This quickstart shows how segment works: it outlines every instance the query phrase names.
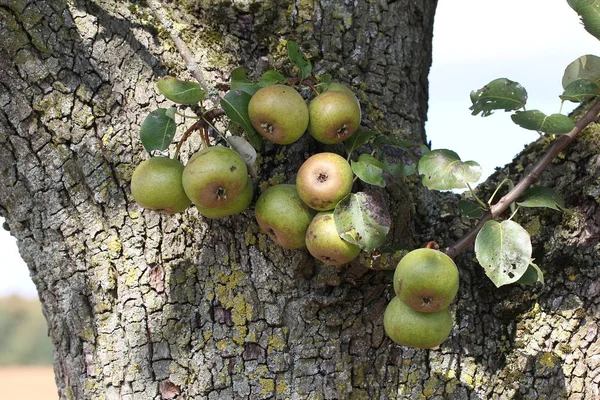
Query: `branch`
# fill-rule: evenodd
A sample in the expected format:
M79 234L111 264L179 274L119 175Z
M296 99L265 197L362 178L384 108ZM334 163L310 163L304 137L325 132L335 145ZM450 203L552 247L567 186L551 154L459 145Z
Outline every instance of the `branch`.
M568 133L557 139L543 156L533 167L529 173L521 179L517 185L486 212L475 227L467 234L454 244L446 249L445 253L452 258L456 257L459 254L474 243L477 235L487 221L492 220L498 217L534 183L545 169L560 152L569 145L578 134L591 123L597 120L600 110L600 100L597 100L580 120L576 122L574 128Z
M170 19L160 2L156 0L149 0L148 2L153 13L153 14L159 21L163 27L169 34L179 52L183 58L187 68L195 79L199 82L203 90L210 94L209 88L200 69L187 45L181 38L179 34L179 30L175 25L174 21Z

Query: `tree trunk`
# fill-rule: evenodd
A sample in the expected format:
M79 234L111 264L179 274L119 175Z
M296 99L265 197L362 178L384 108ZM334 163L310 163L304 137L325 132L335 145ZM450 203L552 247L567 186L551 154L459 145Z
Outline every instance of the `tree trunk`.
M201 217L193 207L174 217L143 210L131 199L129 183L134 167L147 157L139 140L139 126L150 110L171 104L154 92L154 81L162 75L189 76L169 37L144 3L0 0L0 208L36 283L55 349L55 372L60 399L188 399L279 398L283 399L492 398L600 398L599 273L600 165L598 132L590 129L541 177L544 184L555 186L573 212L529 211L522 221L534 235L535 260L546 272L546 287L494 288L470 253L458 257L462 285L453 310L456 322L451 336L438 350L420 351L394 345L383 333L382 313L393 293L389 272L369 270L358 263L334 268L319 264L304 251L284 250L274 245L257 227L252 210L214 222ZM365 124L383 133L423 142L435 1L223 1L209 0L200 2L174 1L165 5L213 87L222 88L234 66L260 67L264 56L280 67L282 38L299 42L319 72L329 72L358 91ZM413 179L398 181L384 192L394 218L390 241L417 248L432 239L445 246L465 234L471 223L457 216L457 195L428 193ZM324 149L307 137L290 146L265 145L256 182L290 182L305 156ZM533 145L509 167L514 180L523 172L544 146ZM182 162L199 148L194 139L183 146ZM480 191L493 192L492 181Z

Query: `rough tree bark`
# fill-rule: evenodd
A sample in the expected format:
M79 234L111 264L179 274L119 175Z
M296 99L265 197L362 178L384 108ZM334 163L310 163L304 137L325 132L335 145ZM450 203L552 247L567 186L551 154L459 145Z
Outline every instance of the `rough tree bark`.
M231 399L235 398L326 399L369 399L600 398L599 272L600 266L600 137L595 128L587 130L542 177L542 182L555 187L573 213L530 211L522 221L534 236L535 260L546 272L546 287L495 289L468 253L458 257L462 285L453 310L457 319L451 337L438 350L418 351L394 345L383 334L382 313L392 294L389 273L369 270L358 263L338 268L323 267L302 251L286 251L275 246L258 230L251 211L219 221L203 220L192 207L180 215L168 216L142 210L131 198L128 182L134 168L145 156L137 131L147 112L166 102L152 90L155 78L167 74L188 77L177 51L143 2L0 0L0 209L37 286L55 350L56 381L61 399ZM280 39L299 41L319 69L358 89L367 125L385 133L423 142L435 1L392 0L364 1L177 1L166 4L213 86L222 88L234 66L256 67L259 58L281 52ZM429 193L413 179L394 183L385 193L394 215L391 240L416 248L432 238L445 246L467 232L470 222L456 216L456 195ZM266 145L259 168L260 182L289 182L303 158L323 148L306 138L289 147ZM514 178L523 173L545 145L537 144L529 147L508 169ZM183 162L198 147L194 140L183 147ZM493 190L494 177L480 192Z

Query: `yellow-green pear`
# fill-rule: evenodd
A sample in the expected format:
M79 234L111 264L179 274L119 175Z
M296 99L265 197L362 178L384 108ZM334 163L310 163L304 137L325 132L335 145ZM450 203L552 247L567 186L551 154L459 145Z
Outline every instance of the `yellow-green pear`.
M437 312L427 313L418 312L412 309L397 297L394 297L385 309L383 322L385 332L390 339L396 343L405 346L421 349L435 348L445 341L452 329L453 323L452 317L450 312L447 308Z
M201 215L207 218L214 219L218 219L227 216L237 214L248 208L252 201L254 193L254 186L252 180L248 179L245 187L239 195L235 197L232 201L222 206L212 207L205 207L198 205L196 206Z
M219 146L213 146L204 148L192 156L185 167L182 177L182 183L186 194L195 205L209 208L222 207L235 199L247 185L248 177L247 167L242 157L235 151L227 147Z
M318 153L308 158L301 166L298 171L296 181L296 187L299 195L302 200L313 209L321 211L330 210L334 209L338 202L351 192L353 181L353 173L348 161L336 153L325 152L323 153Z
M347 263L356 258L360 252L360 247L344 240L340 237L335 224L333 212L328 211L318 213L313 219L306 233L306 246L312 256L318 259L328 265L339 265Z
M306 130L309 122L309 116L308 109L304 100L300 94L292 87L280 84L276 84L260 88L252 97L248 105L248 112L251 123L260 135L273 142L283 145L290 144L298 140Z
M361 115L360 105L357 102L355 96L351 96L346 93L341 91L334 90L324 92L312 100L309 105L309 122L308 131L317 141L327 144L333 144L342 142L352 135L360 127Z
M396 295L406 304L416 311L427 312L436 312L448 307L457 294L459 286L459 275L457 267L451 258L443 252L434 249L420 248L410 252L400 260L395 270L393 284Z
M182 184L182 175L184 168L183 164L177 160L171 159L167 157L153 157L139 164L132 175L131 186L132 196L139 205L150 210L160 211L170 214L178 213L184 211L191 203L190 199L187 197Z
M267 188L259 197L255 206L255 213L256 219L262 230L276 243L284 248L293 249L301 248L305 247L305 240L306 232L316 212L306 205L299 197L295 185L291 184L280 184Z

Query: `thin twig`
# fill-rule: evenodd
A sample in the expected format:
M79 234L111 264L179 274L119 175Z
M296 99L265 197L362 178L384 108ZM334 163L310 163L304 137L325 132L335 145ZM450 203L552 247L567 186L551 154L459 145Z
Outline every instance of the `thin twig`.
M568 133L559 137L537 163L533 167L529 173L523 177L515 187L495 204L484 215L473 229L458 241L454 244L446 249L445 253L452 258L456 257L459 254L474 243L477 235L487 221L492 220L498 217L532 185L540 176L545 169L560 152L571 143L571 142L581 131L591 123L596 121L600 112L600 100L597 100L580 120L576 122L574 128Z
M187 68L195 79L199 82L203 89L208 93L210 92L201 70L194 58L188 46L181 38L174 21L170 19L160 2L155 0L149 0L148 2L154 15L160 22L163 27L169 34L174 43L183 58Z
M202 126L202 120L197 120L193 125L189 127L183 135L182 138L178 141L175 152L173 156L173 159L177 159L182 145L187 139L193 131L198 130L200 130ZM204 138L201 139L204 141Z

